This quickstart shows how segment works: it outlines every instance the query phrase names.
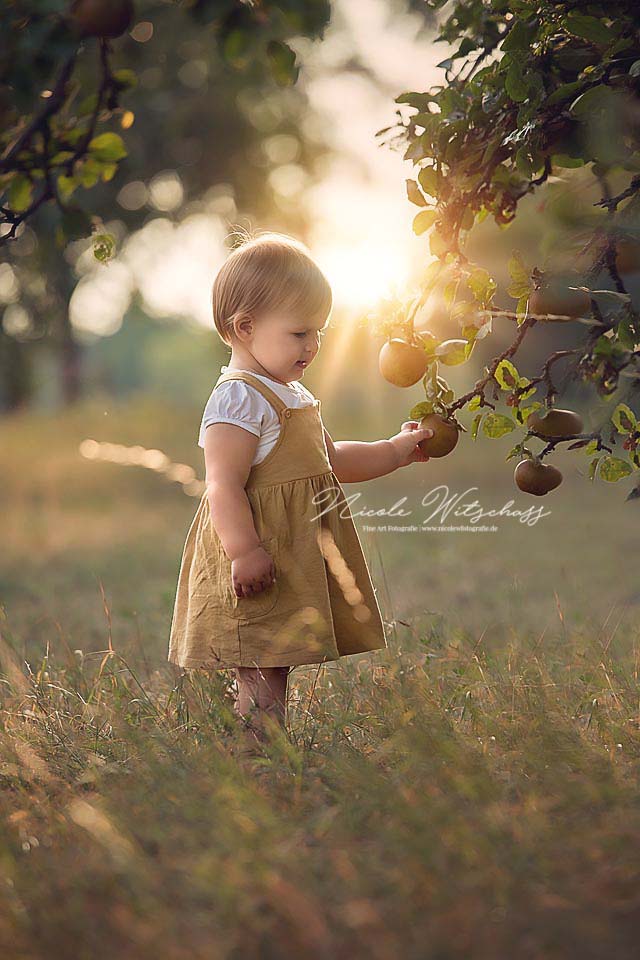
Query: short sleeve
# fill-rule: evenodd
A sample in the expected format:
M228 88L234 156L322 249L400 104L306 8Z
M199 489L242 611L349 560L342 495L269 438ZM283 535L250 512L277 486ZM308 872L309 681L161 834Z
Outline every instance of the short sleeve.
M300 395L309 403L315 403L316 397L298 380L298 386Z
M212 392L205 407L199 432L198 445L204 449L205 434L207 427L213 423L230 423L241 427L258 437L262 436L262 431L266 402L260 394L242 381L236 380L229 380L218 385Z

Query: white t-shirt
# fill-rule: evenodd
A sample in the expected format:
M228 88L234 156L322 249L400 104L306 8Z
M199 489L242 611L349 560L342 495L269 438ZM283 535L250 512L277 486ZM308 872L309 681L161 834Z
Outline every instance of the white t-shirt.
M280 432L280 422L274 407L258 391L255 387L240 380L228 380L214 387L205 406L199 432L198 445L203 448L206 428L211 424L218 422L235 424L256 435L259 439L252 466L264 459L275 444ZM242 371L249 373L264 383L290 407L301 407L315 402L315 396L299 381L283 384L251 371ZM228 366L221 366L221 374L227 370Z

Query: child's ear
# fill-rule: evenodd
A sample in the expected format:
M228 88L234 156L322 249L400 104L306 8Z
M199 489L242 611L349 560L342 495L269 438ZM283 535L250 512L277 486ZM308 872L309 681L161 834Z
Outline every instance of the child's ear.
M244 340L253 335L254 331L254 319L252 315L243 311L239 311L232 316L231 320L234 332L239 339Z

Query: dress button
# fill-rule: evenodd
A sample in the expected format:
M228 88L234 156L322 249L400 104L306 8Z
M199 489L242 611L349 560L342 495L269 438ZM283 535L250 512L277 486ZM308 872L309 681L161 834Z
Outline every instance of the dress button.
M285 415L286 417L290 417L291 415L291 411L290 409L286 409L285 411Z

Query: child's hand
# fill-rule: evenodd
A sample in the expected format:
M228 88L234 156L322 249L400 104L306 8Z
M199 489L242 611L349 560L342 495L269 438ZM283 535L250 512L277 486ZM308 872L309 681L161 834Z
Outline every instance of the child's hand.
M434 431L430 428L420 428L418 421L408 421L402 424L401 431L389 440L397 450L399 460L398 467L403 467L415 462L427 462L430 458L424 454L418 445L420 440L433 436Z
M250 598L266 589L275 582L275 570L273 559L265 549L259 545L243 555L233 560L231 570L233 587L235 595L240 598Z

